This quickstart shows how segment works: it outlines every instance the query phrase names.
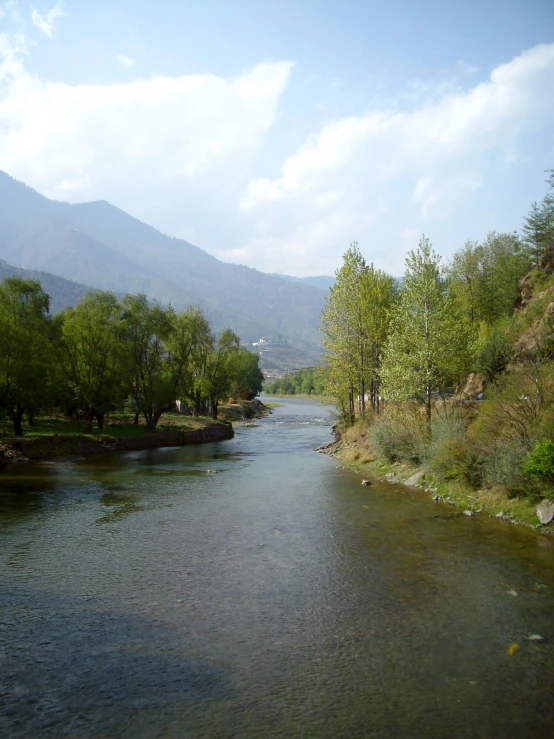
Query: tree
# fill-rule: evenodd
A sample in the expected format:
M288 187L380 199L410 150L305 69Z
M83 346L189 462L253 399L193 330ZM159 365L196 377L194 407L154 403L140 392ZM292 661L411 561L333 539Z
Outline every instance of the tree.
M122 338L129 388L139 413L143 413L148 431L154 431L162 414L173 408L176 397L175 392L176 382L173 376L169 354L165 344L174 330L174 314L170 309L165 310L156 305L150 305L145 295L123 297Z
M52 364L52 355L50 344L49 296L43 291L39 282L15 277L6 277L0 286L0 406L4 409L12 421L15 435L23 435L22 421L24 412L32 413L46 401L48 395L49 375Z
M447 271L450 282L450 293L476 330L480 322L491 323L512 313L516 301L519 295L519 284L521 279L528 271L531 265L522 243L515 234L490 232L483 243L469 242L461 249L455 253Z
M70 308L55 317L58 325L57 349L57 358L70 395L71 401L83 415L86 426L90 427L94 418L96 418L99 430L103 428L104 416L107 411L111 410L124 394L123 388L125 380L122 359L122 341L120 321L121 307L112 292L89 292L75 308Z
M540 204L534 202L531 207L531 211L525 219L522 229L523 239L527 245L532 255L534 266L540 269L554 257L554 170L547 170L549 176L547 181L550 188Z
M231 329L225 329L220 336L217 345L208 360L206 370L206 384L213 419L217 419L218 405L220 400L228 398L232 385L233 365L233 355L238 352L240 345L240 338Z
M173 339L171 344L175 357L180 357L181 369L176 387L178 395L184 397L191 406L193 415L198 416L202 413L204 401L208 395L208 382L207 377L208 359L213 349L214 339L210 325L200 308L191 305L178 318L178 333L180 348L176 347Z
M233 354L231 366L231 381L230 396L239 399L250 400L254 398L261 392L263 387L264 377L259 365L259 355L255 354L244 347L239 347L238 351Z
M382 369L383 389L386 398L392 400L402 400L413 398L425 404L428 425L430 425L432 408L432 392L444 385L445 380L454 376L468 364L468 335L453 303L447 296L446 283L442 278L441 259L433 250L428 239L423 236L416 251L410 251L406 261L406 269L399 302L393 313L390 336L387 345Z
M336 282L330 290L322 316L321 322L327 372L327 391L336 398L347 421L353 423L357 403L359 413L364 413L367 393L373 407L378 407L379 370L384 342L388 331L390 309L394 292L394 278L367 265L354 241L343 257L343 265L336 273Z

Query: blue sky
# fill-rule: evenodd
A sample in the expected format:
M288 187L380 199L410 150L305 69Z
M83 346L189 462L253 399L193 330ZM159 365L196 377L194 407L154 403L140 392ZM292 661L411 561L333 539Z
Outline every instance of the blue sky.
M489 230L517 230L530 204L545 194L544 169L554 166L554 4L553 0L409 1L262 0L205 2L48 1L0 0L0 168L54 198L75 202L103 198L171 235L186 238L222 259L295 275L332 273L350 242L356 240L368 260L395 274L402 274L405 256L424 232L446 258L468 239L482 239Z

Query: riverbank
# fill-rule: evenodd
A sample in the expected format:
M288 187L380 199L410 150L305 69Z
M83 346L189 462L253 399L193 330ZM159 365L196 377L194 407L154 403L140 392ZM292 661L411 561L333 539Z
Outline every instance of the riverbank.
M546 524L541 523L537 514L538 503L524 497L511 497L500 487L476 490L457 481L444 482L439 480L423 467L405 462L391 462L378 458L369 446L366 430L354 427L337 436L336 441L323 445L317 451L327 454L338 460L342 465L359 474L369 481L376 480L418 488L429 494L435 502L448 504L458 509L460 513L469 517L485 515L517 525L524 525L545 534L554 535L554 520Z
M75 456L85 456L114 451L132 451L163 447L192 445L227 440L234 436L232 423L264 416L272 411L257 399L220 406L219 420L203 417L196 418L174 414L163 416L155 432L148 432L144 425L133 425L126 416L113 417L102 430L95 429L87 433L67 419L57 418L37 419L36 426L28 430L24 437L0 438L0 469L10 465L36 460L44 460Z

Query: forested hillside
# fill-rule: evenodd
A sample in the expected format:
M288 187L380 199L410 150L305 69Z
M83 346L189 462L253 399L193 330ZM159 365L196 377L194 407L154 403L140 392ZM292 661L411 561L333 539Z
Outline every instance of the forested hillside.
M326 389L337 401L342 429L356 426L367 457L395 463L405 461L421 466L438 480L452 481L487 494L529 498L554 497L554 173L550 171L548 192L540 204L533 204L520 233L490 233L482 243L468 242L445 264L425 236L406 259L406 272L400 286L391 277L367 264L356 243L347 251L323 313Z

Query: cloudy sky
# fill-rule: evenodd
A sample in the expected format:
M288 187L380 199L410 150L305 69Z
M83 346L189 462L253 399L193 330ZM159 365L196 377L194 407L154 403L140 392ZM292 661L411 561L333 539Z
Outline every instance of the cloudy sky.
M545 194L544 169L554 167L554 0L161 0L156 3L131 0L0 1L0 168L52 198L74 202L104 199L173 236L183 237L222 259L292 275L329 274L339 267L344 250L356 239L369 262L401 275L406 254L424 232L445 258L468 239L482 239L489 230L516 231L530 205Z

